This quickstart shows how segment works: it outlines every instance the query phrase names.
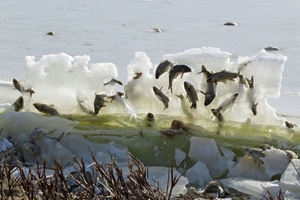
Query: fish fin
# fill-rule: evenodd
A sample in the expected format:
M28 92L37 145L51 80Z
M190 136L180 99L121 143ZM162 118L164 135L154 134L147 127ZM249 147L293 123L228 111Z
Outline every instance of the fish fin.
M181 94L179 95L175 95L179 98L182 99L183 97L183 95Z
M161 91L163 87L164 86L160 86L162 87L158 90Z
M199 92L205 95L206 95L206 93L200 90L199 91Z

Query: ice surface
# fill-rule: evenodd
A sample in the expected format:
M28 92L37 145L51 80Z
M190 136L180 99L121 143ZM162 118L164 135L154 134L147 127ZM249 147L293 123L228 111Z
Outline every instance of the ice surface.
M191 137L190 142L191 140L190 149L188 155L191 159L205 163L209 171L212 178L220 177L223 174L227 171L227 162L224 156L221 156L220 152L215 142L215 140L209 138L197 137Z
M224 156L227 160L232 161L235 157L236 156L234 152L230 149L224 147L220 147L220 149L222 152Z
M245 155L246 156L243 156L239 163L230 171L229 172L227 176L230 177L240 177L249 178L257 180L269 180L269 176L265 173L265 169L263 165L259 165L252 160L249 156Z
M275 175L281 175L286 169L289 163L289 160L287 154L283 151L279 149L274 148L270 148L272 149L265 150L265 157L261 157L260 160L263 162L259 162L255 163L256 161L251 158L247 155L243 156L239 163L232 169L228 172L228 177L241 177L250 178L258 180L271 180L271 178Z
M175 161L177 166L183 161L186 156L186 153L180 149L178 148L176 148L175 151Z
M266 156L263 158L260 159L265 163L266 169L266 174L268 174L270 178L275 175L282 174L286 169L290 161L286 153L283 151L279 149L273 148L270 149L265 151L266 152Z
M213 180L207 167L204 162L198 161L193 167L189 168L185 174L185 177L188 178L188 179L190 183L195 185L196 186L205 187L209 182Z
M233 60L230 53L211 47L203 47L173 54L164 55L162 59L168 59L175 64L184 64L189 66L192 71L176 78L173 81L173 93L168 89L169 83L168 71L155 80L154 73L158 64L153 64L148 56L143 52L137 52L127 67L128 74L127 83L123 82L125 95L110 103L106 102L106 106L101 109L100 113L144 113L163 114L175 116L185 115L196 118L212 118L211 109L216 109L225 100L234 93L239 92L240 94L233 106L223 113L225 120L230 121L244 122L249 119L253 124L283 125L284 120L277 117L274 110L267 104L267 97L276 97L280 96L280 91L283 68L287 57L277 54L269 54L263 49L256 55L249 57L239 57L237 61ZM113 83L103 87L103 83L108 81L112 78L118 78L117 67L112 63L95 63L89 64L90 56L70 56L62 52L61 54L46 55L36 62L33 57L27 56L28 71L24 87L33 88L36 93L31 97L25 96L25 110L39 112L31 105L36 102L51 104L62 114L84 114L79 105L77 99L84 99L86 105L92 108L95 93L111 96L121 89ZM216 99L208 106L204 106L204 95L198 91L199 99L197 109L190 109L190 104L186 98L186 93L183 85L184 81L189 81L199 91L205 91L207 86L206 79L203 74L198 74L203 64L209 71L217 72L225 70L242 74L246 78L254 77L254 87L250 93L249 88L240 84L238 78L232 81L218 83L216 87ZM164 110L164 105L155 95L152 89L153 85L160 89L170 99L169 108ZM257 115L253 115L250 107L253 100L257 104ZM142 77L135 79L136 73L142 73ZM181 99L177 95L184 95Z
M282 190L287 190L296 194L300 197L300 174L299 176L300 168L300 160L298 159L292 159L290 163L285 171L282 175L280 181L280 188L284 189Z
M60 141L61 145L67 149L72 152L72 154L79 158L82 158L85 162L90 163L94 162L93 161L89 151L91 151L94 155L99 163L105 164L111 162L111 157L109 156L113 156L117 162L119 162L120 166L122 166L127 165L128 157L128 148L117 144L113 142L106 144L99 144L91 142L82 137L84 136L71 134L65 137Z
M239 191L240 192L251 195L257 198L262 198L264 194L265 195L268 196L268 193L262 188L264 187L274 196L276 196L279 191L279 186L278 188L279 181L267 182L269 181L260 181L252 179L249 179L241 177L231 177L233 178L222 179L221 182L223 184L227 187L232 188Z
M39 115L39 114L27 112L9 112L0 116L0 127L3 128L3 133L2 131L1 137L6 137L11 136L13 140L21 133L26 133L28 137L35 127L42 127L50 131L57 129L52 135L51 133L51 137L59 137L63 132L67 133L78 123L76 122L67 120L67 119L56 117L47 117Z

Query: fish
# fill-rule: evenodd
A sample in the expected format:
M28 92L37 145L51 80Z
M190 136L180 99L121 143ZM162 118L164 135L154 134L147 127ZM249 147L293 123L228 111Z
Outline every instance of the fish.
M59 116L59 114L57 110L52 106L54 105L48 105L40 103L35 103L33 104L36 109L43 113L48 114L55 116Z
M153 113L149 112L146 116L146 118L148 121L152 121L155 120L155 117Z
M251 109L252 113L255 115L257 115L257 108L258 102L256 103L253 101L252 100Z
M41 150L39 146L34 143L30 141L31 142L24 142L23 146L25 150L32 154L37 155L39 155L41 152Z
M196 74L204 73L203 74L205 75L206 79L209 79L210 78L212 74L208 71L207 70L205 66L203 64L202 67L201 71Z
M220 122L224 122L225 120L222 114L221 115L222 107L221 105L220 107L219 107L216 109L211 109L211 110L213 114L218 120Z
M222 110L223 112L231 107L236 100L239 94L237 93L234 94L226 100L223 102L222 101L221 107L222 105Z
M122 85L124 84L120 81L113 78L108 82L104 83L103 82L103 86L107 86L105 85L116 83L120 85Z
M94 105L94 109L95 115L97 115L102 107L106 107L106 105L104 103L108 101L105 101L105 98L108 96L104 94L97 94L95 93Z
M216 109L211 109L211 110L213 114L218 120L218 121L222 122L225 121L225 120L221 112L223 112L229 108L235 101L238 96L238 93L235 93L234 95L225 101Z
M256 148L249 148L244 150L244 153L251 158L254 162L254 163L258 164L259 168L262 164L263 167L265 165L261 159L261 158L265 157L266 154L264 150Z
M155 94L158 98L158 99L162 101L165 107L164 110L167 108L168 108L169 104L168 106L169 102L169 98L161 91L162 87L159 89L157 87L153 86L153 90Z
M287 128L291 129L297 127L297 125L291 122L285 121L285 124Z
M21 85L20 81L16 80L18 79L13 78L13 83L14 87L22 93L24 92L28 92L30 93L30 97L32 97L32 94L36 93L31 89L33 88L25 89L23 85Z
M33 142L38 139L46 135L54 133L57 129L54 129L54 130L50 132L44 128L40 127L37 127L31 132L30 137L30 141Z
M142 76L142 72L136 72L136 74L135 72L136 76L132 78L134 79L138 79Z
M166 72L171 68L173 67L173 64L167 60L163 61L158 65L158 67L156 69L155 74L155 78L158 79L162 74Z
M252 75L251 79L246 78L246 80L248 84L250 89L248 93L250 105L250 108L253 114L256 115L257 115L257 107L258 103L259 102L255 103L254 92L254 79Z
M239 84L244 85L246 85L246 80L248 79L244 79L243 75L241 74L238 75L239 79Z
M16 112L18 112L23 109L24 105L24 100L22 96L21 96L11 105L13 105Z
M90 115L95 115L95 113L92 109L86 102L83 98L79 97L77 97L77 99L79 106L83 112L84 112Z
M254 80L252 75L251 79L246 78L246 80L248 84L250 89L253 89L254 87Z
M217 194L215 195L219 198L221 198L225 196L225 191L223 187L224 187L222 183L216 180L212 180L214 181L210 181L206 186L202 192L202 194Z
M200 92L205 95L205 98L204 105L207 106L212 103L216 96L214 84L211 82L209 83L207 83L207 88L205 92L201 91Z
M192 104L190 108L196 109L197 107L196 103L198 100L198 98L196 90L193 85L186 81L184 83L184 87L187 94L188 98Z
M172 94L172 84L173 80L177 78L177 76L181 74L181 79L183 75L183 74L189 72L191 72L191 68L186 65L176 65L174 66L173 66L169 72L169 85L168 89L170 89Z
M208 84L210 82L218 83L216 82L221 82L221 81L225 83L226 83L227 79L228 80L234 81L234 78L237 78L239 75L239 73L230 72L225 70L222 70L222 71L214 73L210 76L211 77L207 79Z
M205 92L201 91L200 92L205 95L205 98L204 105L207 106L212 103L212 102L216 96L215 91L215 87L213 83L212 82L208 82L207 84L207 88ZM196 73L198 74L203 73L205 76L207 80L212 77L211 76L212 74L208 71L207 70L205 66L203 65L202 64L202 68L201 72Z
M125 94L121 92L118 92L114 95L106 97L111 99L110 103L112 103L112 102L116 97L117 96L121 97Z

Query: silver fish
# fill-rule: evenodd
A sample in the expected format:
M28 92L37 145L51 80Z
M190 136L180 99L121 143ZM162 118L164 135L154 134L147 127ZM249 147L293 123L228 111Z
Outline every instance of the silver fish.
M30 141L34 142L36 140L46 135L54 133L57 129L54 129L54 130L50 132L44 128L40 127L36 127L31 133L30 136Z
M183 74L189 72L191 72L191 68L186 65L176 65L172 67L169 73L169 85L168 89L170 89L172 94L172 84L173 80L177 78L177 76L181 74L181 79L183 75Z
M212 103L212 102L215 98L216 97L215 88L214 84L211 82L209 83L207 83L207 88L205 92L201 91L200 92L205 95L205 98L204 105L207 106Z
M12 104L14 107L16 112L17 112L23 109L24 105L24 100L22 96L21 96Z
M59 114L57 110L52 106L54 105L48 105L40 103L35 103L33 104L36 109L43 113L48 114L55 116L59 116Z
M158 67L156 69L155 74L155 78L158 79L163 73L168 71L172 66L173 68L173 64L167 60L163 61L158 65Z
M214 180L210 182L206 185L206 186L204 190L203 189L202 194L211 193L216 193L216 196L219 198L221 198L225 196L225 190L223 188L224 186L218 181Z
M94 109L95 115L97 115L102 107L106 107L107 106L103 103L108 102L106 101L105 100L107 96L108 95L102 94L97 94L95 93L94 105Z
M203 74L205 75L206 79L209 79L210 78L212 74L208 71L207 70L205 66L203 64L202 67L201 71L196 74L204 73Z
M250 105L251 110L254 115L257 115L257 107L258 103L259 102L255 103L254 94L254 80L252 75L251 79L246 78L248 84L250 89L249 92L249 100L251 104Z
M294 152L290 150L284 150L284 151L287 155L290 162L292 159L298 159L298 155Z
M215 87L213 83L212 82L208 82L207 84L207 88L205 92L201 91L200 92L205 95L205 98L204 105L207 106L211 103L212 103L212 102L216 96L215 91ZM212 74L208 71L207 70L203 64L202 67L202 71L197 74L202 73L205 75L205 76L207 80L210 78L211 78Z
M234 94L226 100L227 101L222 102L221 107L222 105L222 110L223 112L231 107L236 100L239 94L237 93Z
M169 98L164 94L163 93L161 90L163 88L158 89L157 87L153 86L153 90L155 94L158 98L158 99L162 101L165 106L164 111L167 107L168 109Z
M136 72L136 74L135 72L136 76L132 78L134 79L138 79L142 76L142 72Z
M195 109L197 108L196 101L198 101L198 98L197 93L193 85L186 81L184 83L184 87L188 97L190 101L191 103L192 101L192 104L190 108L194 108Z
M253 148L249 148L245 150L244 149L244 153L250 157L257 165L258 163L258 166L262 166L260 165L264 166L264 164L262 160L260 158L266 157L265 156L266 154L264 153L266 152L261 149Z
M221 113L222 109L221 105L219 108L215 109L211 109L211 110L213 114L218 120L218 121L222 122L226 121L225 120L222 114Z
M90 115L95 115L95 113L92 109L85 101L85 100L79 97L77 97L77 100L80 107L82 111Z
M234 78L237 78L239 74L239 73L230 72L223 70L219 72L217 72L212 74L210 78L207 79L207 83L212 82L216 83L221 81L225 83L226 83L227 79L228 80L234 81Z
M252 75L251 79L246 78L248 84L250 89L253 89L254 87L254 80Z
M103 86L107 86L105 85L116 83L120 85L122 85L124 84L120 81L113 78L108 82L104 83L103 82Z
M296 127L297 127L297 125L293 123L286 121L285 120L285 124L287 128L292 129Z
M24 149L30 153L35 155L39 155L41 152L41 150L39 146L32 142L25 142L23 145Z
M112 103L112 102L116 97L117 96L121 97L125 94L121 92L118 92L114 95L106 97L111 99L110 103Z
M255 115L257 115L257 108L258 102L256 103L253 101L252 100L251 109L252 113Z
M32 97L32 94L36 93L30 88L31 89L25 89L23 85L21 85L20 81L16 80L18 79L13 78L13 83L14 87L22 93L25 92L29 92L30 93L30 97Z

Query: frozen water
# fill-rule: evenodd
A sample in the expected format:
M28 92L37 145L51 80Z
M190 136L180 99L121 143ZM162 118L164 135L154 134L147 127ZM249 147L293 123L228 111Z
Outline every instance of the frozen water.
M265 173L265 169L263 165L259 165L252 160L249 156L245 155L246 156L243 156L239 163L230 171L229 172L227 176L230 177L240 177L249 178L257 180L269 180L269 176Z
M176 148L175 151L175 161L177 166L183 161L186 156L186 153L180 149L178 148Z
M227 160L232 161L235 157L236 156L234 152L230 149L223 147L219 147L219 148L222 152L224 156Z
M300 160L298 159L292 159L284 173L282 175L280 181L280 188L284 189L282 190L287 190L296 194L300 197L300 174L299 176L300 168Z
M168 54L163 57L175 63L188 65L192 71L176 78L173 81L173 93L168 89L169 85L168 73L163 73L159 79L155 79L154 74L157 64L153 64L148 56L143 52L137 52L127 68L128 72L127 83L123 83L124 87L114 84L102 85L113 78L118 79L118 68L112 63L95 63L89 64L90 56L77 56L73 57L64 53L58 54L45 55L37 62L34 57L27 56L28 72L24 84L24 88L33 88L35 92L31 98L24 94L26 111L39 112L33 107L33 103L42 103L53 106L62 114L85 114L78 103L78 99L82 101L82 105L92 110L95 93L110 96L115 95L117 91L124 90L126 97L116 97L112 103L106 102L100 113L124 113L135 114L152 112L154 114L165 114L179 117L183 113L190 117L199 118L208 118L212 117L211 108L215 109L236 92L241 93L231 108L222 113L226 121L244 122L248 120L255 124L283 125L284 120L277 117L274 109L267 104L267 97L279 97L283 68L287 57L277 54L270 54L262 49L256 56L248 57L241 57L236 61L231 59L231 54L217 48L205 47L172 54ZM198 91L206 91L206 80L203 74L198 74L203 64L209 71L218 72L224 70L242 74L246 78L254 77L254 93L249 95L249 87L241 86L238 79L230 80L225 83L219 82L216 86L216 97L209 106L204 106L204 95L198 92L199 99L197 109L189 109L190 103L185 99L186 92L183 86L184 81L190 81ZM152 86L159 88L169 99L169 108L164 110L164 105L156 96L153 91ZM252 103L257 103L257 115L253 115L250 108ZM136 73L142 73L141 78L135 79ZM181 100L177 95L184 95Z
M221 155L217 146L215 142L215 140L209 138L197 137L192 137L191 140L190 149L188 155L191 159L195 159L194 160L203 162L207 167L209 171L212 178L220 177L220 176L226 172L227 168L227 162L225 158L226 157L221 156Z
M27 112L9 112L0 116L0 127L3 128L3 133L2 131L1 137L6 137L11 136L13 140L21 133L26 133L29 138L30 133L37 127L42 127L50 131L56 129L58 129L50 136L53 137L59 137L63 132L67 133L78 123L76 122L61 118L57 117L47 117L39 115L39 114Z
M204 187L212 180L213 180L207 167L206 164L200 161L198 161L195 165L187 170L185 174L185 177L188 178L189 182L197 186Z
M290 161L286 153L283 151L279 149L273 148L270 149L265 151L266 152L266 156L260 159L265 163L266 170L266 174L268 174L270 178L275 175L280 174L282 174L286 169Z
M252 179L249 179L241 177L233 177L231 178L223 179L222 178L221 183L225 185L226 187L233 188L243 193L248 194L257 198L262 198L264 194L265 195L268 196L268 193L264 190L263 186L264 187L274 196L276 196L279 191L278 185L280 181L267 182L269 181L260 181Z

